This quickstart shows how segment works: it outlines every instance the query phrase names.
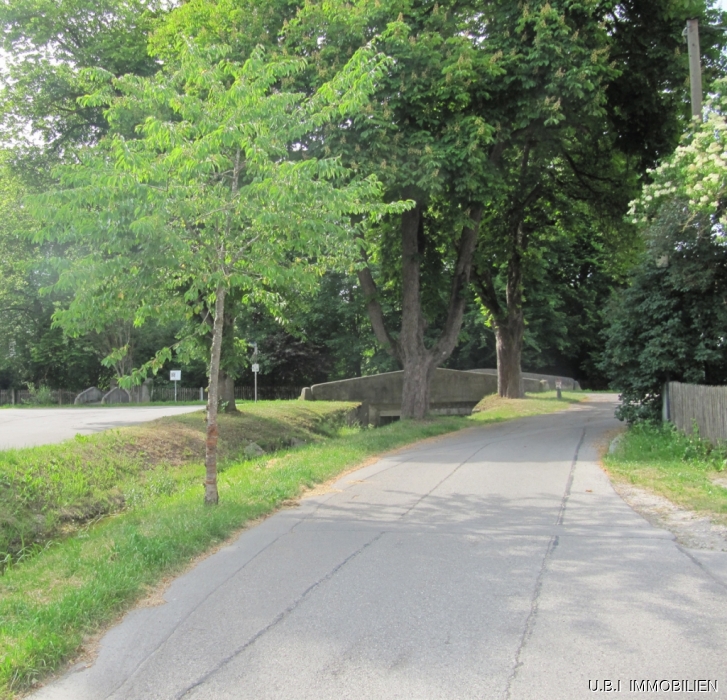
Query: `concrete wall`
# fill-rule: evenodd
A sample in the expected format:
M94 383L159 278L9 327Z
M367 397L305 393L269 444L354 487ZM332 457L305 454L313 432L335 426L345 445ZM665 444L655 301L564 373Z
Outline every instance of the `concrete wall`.
M130 397L128 392L122 388L116 387L111 390L103 396L101 403L107 404L130 403Z
M401 403L404 371L393 372L325 383L310 387L310 400L351 401L391 404ZM476 403L484 396L495 392L497 388L496 380L487 375L443 369L437 369L432 381L430 399L432 405L455 403Z
M74 404L97 403L101 401L104 395L102 391L95 387L90 387L77 395L74 401Z
M363 423L379 424L382 418L392 418L400 415L404 371L393 372L320 384L302 390L301 400L352 401L362 403L358 419ZM497 378L489 375L443 369L437 369L432 381L430 399L430 406L432 414L447 415L469 415L473 407L485 396L497 392Z
M580 390L580 384L572 378L568 377L537 373L523 372L522 375L524 380L528 380L547 381L550 389L553 390L556 388L556 381L561 381L563 390ZM486 369L481 369L469 370L472 372L486 374L497 377L497 370L488 368ZM531 388L532 384L524 381L524 390L529 393L539 391L539 389Z

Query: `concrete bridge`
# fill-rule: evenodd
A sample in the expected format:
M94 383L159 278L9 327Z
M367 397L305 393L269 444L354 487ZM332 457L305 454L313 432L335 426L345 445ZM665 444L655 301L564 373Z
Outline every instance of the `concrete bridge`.
M400 418L404 371L398 371L319 384L304 388L301 394L301 400L352 401L361 403L358 418L361 423L378 425ZM437 415L468 415L483 397L497 392L497 380L496 371L490 370L463 371L437 368L433 377L430 394L430 413ZM523 377L524 390L529 393L536 393L551 388L548 379ZM574 380L568 379L572 386Z

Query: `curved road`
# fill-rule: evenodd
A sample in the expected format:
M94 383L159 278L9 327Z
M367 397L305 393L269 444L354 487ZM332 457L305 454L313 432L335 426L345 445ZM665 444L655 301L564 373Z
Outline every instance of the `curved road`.
M586 698L607 681L622 689L612 697L668 698L664 684L710 682L717 692L687 692L686 697L727 697L727 554L690 552L677 545L669 533L652 527L618 497L598 465L594 443L615 426L613 397L599 396L567 411L474 429L398 452L339 480L327 493L303 500L298 507L278 512L173 582L164 594L166 604L134 610L104 637L95 663L77 668L33 696L37 699L102 700L181 698L199 700L458 699L549 700Z
M94 406L66 408L9 408L0 410L0 450L57 443L72 438L77 434L85 435L101 431L150 421L165 416L204 410L204 406L158 406L100 407Z

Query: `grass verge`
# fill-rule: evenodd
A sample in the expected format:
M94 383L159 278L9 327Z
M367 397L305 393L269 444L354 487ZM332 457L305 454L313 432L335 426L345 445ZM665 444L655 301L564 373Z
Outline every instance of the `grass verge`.
M707 514L722 522L727 524L727 480L725 473L727 466L727 452L724 447L715 448L710 443L695 436L684 435L669 424L640 423L632 426L619 440L614 452L605 455L603 461L609 473L614 479L627 482L648 489L687 509Z
M201 462L204 458L205 432L204 412L195 412L126 428L85 436L59 444L0 452L0 568L31 555L48 542L72 533L92 520L139 504L155 494L173 492L177 476L172 468ZM317 442L332 436L356 404L347 403L279 402L262 402L240 414L220 415L219 459L221 467L238 458L252 440L269 452L288 446L293 442Z
M309 424L309 443L246 462L229 458L221 464L219 482L221 502L216 508L203 507L199 459L192 455L173 461L165 449L151 458L148 449L159 439L169 446L189 429L199 433L199 415L189 414L41 449L13 451L15 464L32 464L35 475L43 458L64 465L66 475L78 472L78 465L94 462L86 447L94 444L107 458L98 475L105 488L118 489L124 508L117 513L78 527L73 534L60 539L50 539L28 559L8 567L0 580L0 698L12 698L77 654L85 637L98 631L164 579L183 570L194 558L230 536L247 522L269 513L307 489L382 453L423 439L478 425L567 408L570 403L547 396L513 402L493 399L471 419L448 417L419 422L397 422L376 430L342 427L330 404L275 402L257 405L255 414L246 418L245 439L249 439L257 422L258 430L276 431L269 439L279 440L293 432L303 433L310 409L324 414ZM115 473L110 454L117 454L120 466ZM228 429L227 445L236 443ZM113 487L113 471L121 480ZM224 417L231 422L243 418ZM349 406L338 405L339 413Z

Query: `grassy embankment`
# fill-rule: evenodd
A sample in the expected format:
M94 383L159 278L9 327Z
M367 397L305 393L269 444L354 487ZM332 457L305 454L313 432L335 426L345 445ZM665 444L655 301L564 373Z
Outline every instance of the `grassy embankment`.
M4 574L0 577L0 698L10 698L72 657L81 648L84 637L97 631L165 579L181 571L189 562L253 520L267 514L302 491L382 453L416 441L473 426L559 410L583 397L568 393L560 403L551 393L518 402L488 398L472 418L441 418L420 422L398 422L376 430L346 427L345 416L352 405L308 402L265 402L244 405L241 416L221 416L220 506L204 508L201 489L204 424L200 412L72 440L55 446L0 452L0 534L6 554ZM239 457L250 440L275 453L247 461ZM308 444L290 448L293 438Z
M604 463L613 479L632 483L665 497L674 503L685 508L712 516L715 520L727 523L727 452L724 446L715 447L695 436L685 436L670 425L635 424L621 437L614 452L604 456Z

